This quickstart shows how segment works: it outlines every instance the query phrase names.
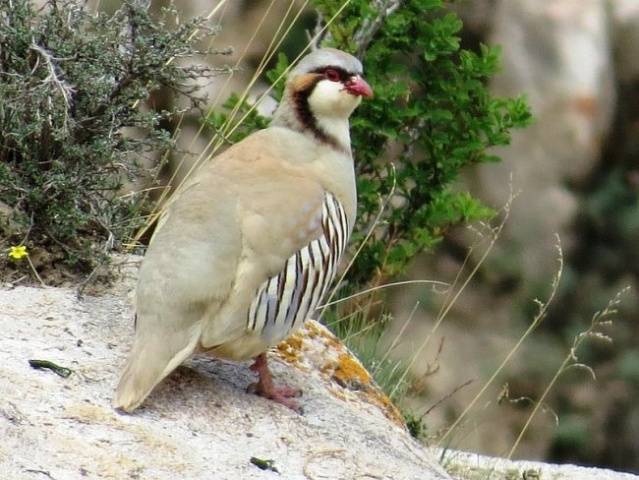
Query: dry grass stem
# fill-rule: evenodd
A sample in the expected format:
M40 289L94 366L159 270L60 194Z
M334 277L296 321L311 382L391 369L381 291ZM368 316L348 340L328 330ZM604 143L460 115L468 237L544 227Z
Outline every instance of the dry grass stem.
M594 338L606 341L612 341L610 337L597 329L603 326L609 326L610 322L609 318L617 313L617 306L621 303L621 298L630 288L626 287L620 291L611 299L603 310L595 313L591 320L590 326L586 330L579 333L574 339L571 348L545 389L527 419L512 447L507 455L507 459L511 459L538 411L544 404L549 394L563 373L572 368L584 369L596 380L596 376L592 368L578 361L577 351L583 341L589 338Z
M432 337L444 320L451 309L480 268L492 250L504 227L508 219L511 205L515 197L511 190L510 196L507 202L502 209L504 213L502 219L497 228L491 230L491 234L490 241L484 252L477 263L466 277L459 289L455 292L455 287L461 278L463 272L475 247L471 247L449 290L449 296L444 303L431 330L423 341L414 353L412 358L404 375L405 377L412 368L422 352L430 342Z
M558 268L552 282L550 294L546 302L536 301L538 308L538 312L530 325L483 386L450 427L446 431L438 443L442 446L473 408L478 401L501 373L505 367L531 333L537 328L545 317L549 306L555 298L563 271L564 264L563 255L558 235L556 235L556 247L558 254Z

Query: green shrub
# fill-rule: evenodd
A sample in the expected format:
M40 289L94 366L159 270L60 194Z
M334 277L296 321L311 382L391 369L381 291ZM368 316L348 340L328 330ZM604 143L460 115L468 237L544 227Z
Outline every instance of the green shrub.
M440 0L408 0L387 18L370 42L363 59L366 75L375 90L375 100L363 104L353 122L353 145L359 176L359 237L375 216L379 207L379 195L388 195L395 184L395 199L385 213L373 241L366 244L349 275L352 282L362 284L373 276L392 276L401 273L415 255L436 245L448 226L490 217L492 212L466 193L453 191L450 187L463 167L476 163L498 160L487 152L488 147L508 144L510 129L527 124L531 115L523 99L503 99L492 97L485 83L498 69L498 49L483 46L478 53L460 49L459 33L463 25L456 15L445 11ZM361 37L361 27L371 23L378 13L367 0L351 1L342 18L346 20L333 23L330 28L330 44L353 52L362 49L352 41ZM315 0L324 18L330 18L343 3L335 0ZM388 167L392 161L396 174ZM387 1L379 4L400 3ZM387 154L390 145L393 153Z
M161 89L191 95L190 80L214 72L198 67L183 67L172 61L176 57L188 57L198 53L192 44L210 33L199 18L176 26L168 24L174 12L165 10L159 20L153 19L141 2L127 1L112 15L90 14L84 10L83 2L51 0L37 10L29 0L0 0L0 250L0 271L8 267L6 252L10 245L25 244L46 253L44 263L65 265L75 272L89 272L104 254L127 238L143 221L140 211L146 194L123 194L122 187L128 181L155 177L155 172L143 169L140 161L171 146L171 136L166 127L175 112L147 110L136 105L147 100Z

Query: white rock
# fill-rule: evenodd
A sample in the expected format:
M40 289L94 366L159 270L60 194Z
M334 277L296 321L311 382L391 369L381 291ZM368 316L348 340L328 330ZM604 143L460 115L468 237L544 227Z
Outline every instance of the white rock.
M475 175L476 193L494 206L503 205L509 196L511 173L515 192L521 189L521 195L514 204L504 243L509 241L520 250L524 277L534 281L550 278L555 268L555 258L547 253L552 247L554 232L561 234L565 249L569 251L572 243L571 230L578 208L578 201L571 188L588 177L598 163L602 144L611 126L615 100L613 64L610 53L609 22L605 0L501 0L496 8L492 37L488 43L502 46L502 71L492 83L492 91L500 96L527 95L536 121L533 125L515 133L512 145L498 151L504 162L482 166Z
M489 457L467 452L455 451L445 454L443 463L454 478L461 480L476 480L490 478L494 480L508 480L512 479L523 480L635 480L639 479L636 475L595 468L589 468L572 465L560 465L526 461L511 461L500 458Z
M408 435L397 412L370 380L370 376L329 331L310 320L302 332L279 346L271 356L276 379L304 388L301 402L306 412L302 417L280 405L245 392L246 386L254 380L246 365L199 357L176 370L148 399L143 408L130 415L116 412L109 406L113 387L130 342L132 313L129 300L131 281L101 296L78 299L73 290L28 288L0 289L0 439L0 479L49 479L60 480L93 479L186 479L413 480L452 479L434 459L441 451L428 451ZM602 470L524 462L511 463L503 460L447 450L444 455L444 465L454 478L471 480L495 468L494 480L511 479L510 473L541 471L540 479L587 480L633 480L639 477ZM49 371L30 368L28 359L48 360L74 371L67 379ZM260 469L251 462L251 457L272 461L279 473Z
M141 409L130 415L115 412L110 405L113 387L131 341L132 313L125 289L79 300L71 290L23 288L0 291L0 479L220 479L408 479L421 480L450 478L425 449L409 436L394 409L372 384L367 373L326 329L311 321L303 333L279 347L271 362L276 378L305 390L301 402L306 413L301 416L282 406L244 391L253 380L247 364L233 364L200 356L179 369L154 391ZM65 379L50 371L30 368L28 359L48 360L74 371ZM279 473L261 470L250 462L251 457L272 460Z

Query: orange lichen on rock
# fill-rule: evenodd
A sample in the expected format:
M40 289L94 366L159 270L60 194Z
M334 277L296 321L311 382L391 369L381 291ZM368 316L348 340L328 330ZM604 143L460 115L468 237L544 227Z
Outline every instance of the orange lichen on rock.
M400 412L374 381L372 376L358 360L353 356L339 339L325 327L313 321L307 321L303 328L284 341L277 345L275 352L282 360L299 368L319 371L326 380L328 389L332 395L344 401L363 401L378 408L385 416L398 425L405 429L405 423Z
M306 332L306 336L312 339L316 337L320 334L320 330L316 323L310 321L305 323L304 328Z
M374 382L371 376L365 368L350 353L341 353L336 362L331 362L325 365L321 369L322 373L328 374L342 387L352 391L356 391L357 396L365 401L378 407L384 414L389 419L405 429L405 423L401 413L388 397L381 390ZM345 399L345 395L335 395L339 398ZM331 389L332 394L336 393L334 389Z
M276 348L279 356L284 360L289 363L296 363L300 358L301 351L303 346L303 340L301 336L297 334L294 334L284 341L278 344Z
M338 348L342 349L343 345L339 339L334 335L326 328L315 322L307 322L303 331L305 336L311 339L320 338L324 345L328 347Z
M376 404L383 412L387 418L404 428L406 428L404 417L396 406L392 402L379 388L376 386L367 390L367 397L371 403Z
M371 382L371 376L359 362L351 355L347 353L344 353L339 355L335 369L332 377L342 386L352 388L359 389L370 384Z

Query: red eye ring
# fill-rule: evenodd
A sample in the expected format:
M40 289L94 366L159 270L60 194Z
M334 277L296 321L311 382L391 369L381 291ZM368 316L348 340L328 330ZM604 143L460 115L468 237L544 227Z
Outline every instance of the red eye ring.
M340 81L340 75L338 71L334 69L330 68L325 70L324 74L327 79L331 81L336 82Z

